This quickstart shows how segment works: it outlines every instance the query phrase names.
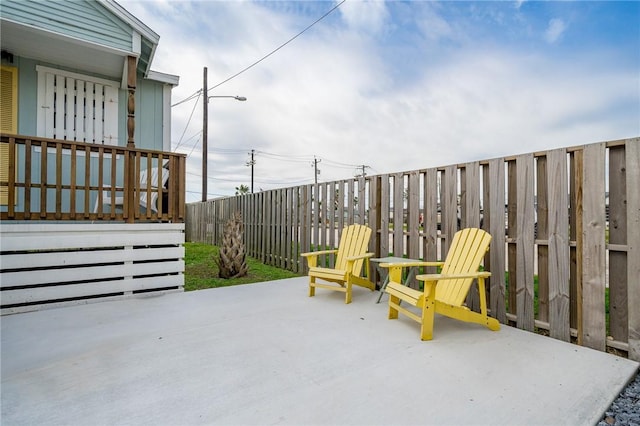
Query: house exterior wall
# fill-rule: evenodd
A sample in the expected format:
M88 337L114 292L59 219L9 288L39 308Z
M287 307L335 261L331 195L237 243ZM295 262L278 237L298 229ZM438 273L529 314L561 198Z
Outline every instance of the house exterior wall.
M7 0L2 3L2 14L5 19L44 29L59 34L125 51L133 51L132 43L133 29L123 23L103 6L96 2L54 1L47 2L25 1L17 1Z
M166 90L169 85L161 82L145 79L139 73L136 94L136 111L135 116L136 124L134 136L137 148L170 151L170 144L165 143L165 130L171 117L165 117L166 110L165 105L170 103L170 90ZM12 66L18 68L18 134L37 136L37 102L38 78L36 69L38 65L84 74L90 77L105 78L93 73L85 73L81 70L70 69L59 65L41 62L26 58L15 56L12 63L1 62L5 65ZM122 146L126 145L127 135L126 127L127 113L127 91L119 88L118 107L118 145Z
M134 139L137 148L161 151L170 151L170 142L166 130L170 121L170 111L166 107L170 102L170 85L157 81L146 79L139 73L137 82L136 99L135 128ZM38 88L38 77L37 66L43 66L83 74L89 77L105 78L94 73L85 73L81 70L70 69L64 66L38 61L28 58L14 56L11 63L3 59L2 64L18 68L18 134L29 136L37 136ZM128 91L119 88L118 105L118 146L126 146L127 140L127 105ZM33 155L31 165L33 175L38 175L41 166L40 155ZM55 167L49 167L48 172L50 181L55 181ZM55 192L50 192L47 196L47 203L55 203ZM33 208L39 209L39 200L36 196L31 202ZM48 160L49 164L55 164L55 155L50 152ZM76 201L78 207L84 204L84 199L80 196ZM92 184L97 184L97 176L93 175ZM24 208L19 200L16 207L20 209ZM92 165L92 170L97 170L97 163ZM0 210L6 211L6 206L0 206ZM78 167L83 167L83 163L79 163ZM90 200L92 206L96 200ZM19 151L17 155L25 155ZM21 169L18 174L25 173ZM63 158L63 163L69 159ZM78 184L85 184L82 180Z
M159 36L111 0L62 0L56 1L4 0L0 12L2 23L2 47L9 55L3 55L2 65L17 70L17 129L12 131L24 136L51 138L124 147L127 143L128 100L127 75L124 65L131 56L138 59L136 81L134 142L136 148L157 151L170 151L171 88L178 84L178 77L151 71L149 67ZM56 182L56 152L51 148L43 154L38 146L32 148L30 160L31 170L29 176L39 176L45 158L48 164L44 178L48 182ZM95 152L88 158L79 155L74 164L79 168L90 162L90 186L98 185L97 160ZM70 160L69 151L63 151L61 167L68 167ZM46 205L55 203L56 191L47 191ZM17 160L17 175L25 176L25 163ZM32 193L31 208L39 209L41 200ZM120 170L124 167L123 155L117 155L114 161ZM26 158L22 145L16 149L17 159ZM86 185L83 173L74 183L78 185ZM83 195L76 199L76 206L84 204ZM15 208L24 209L19 197ZM6 212L8 207L2 202L0 211ZM109 173L105 172L102 179L109 179ZM120 177L115 185L123 186Z

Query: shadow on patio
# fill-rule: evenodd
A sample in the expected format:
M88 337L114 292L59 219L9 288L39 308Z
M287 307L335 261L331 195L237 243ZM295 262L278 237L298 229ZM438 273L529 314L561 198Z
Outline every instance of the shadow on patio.
M505 326L498 332L437 316L433 342L420 342L417 324L408 319L388 321L386 303L376 304L378 293L356 288L352 305L344 305L341 293L318 291L316 298L307 297L306 277L279 281L62 308L2 317L2 424L153 424L157 425L224 424L531 424L594 424L638 368L637 362Z

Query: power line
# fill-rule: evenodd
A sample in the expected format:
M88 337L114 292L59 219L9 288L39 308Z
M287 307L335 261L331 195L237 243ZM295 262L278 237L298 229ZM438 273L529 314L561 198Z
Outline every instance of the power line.
M180 145L182 141L182 139L188 128L194 113L196 107L198 103L196 99L196 101L189 117L188 121L182 134L179 141L174 150L175 153L175 151ZM199 99L199 94L198 97Z
M201 88L200 90L197 91L190 95L186 98L182 100L171 105L171 107L177 106L190 100L197 96L199 96L202 92Z
M211 90L216 88L242 74L255 66L269 57L300 36L341 6L346 0L343 0L323 15L300 32L278 47L269 53L245 68L217 84L207 90ZM173 107L189 101L202 93L202 88L182 100L171 105Z
M343 0L335 6L315 21L293 37L272 51L266 55L245 68L233 75L212 87L207 90L211 90L216 88L238 76L245 72L266 59L300 36L334 11L343 4L347 0Z

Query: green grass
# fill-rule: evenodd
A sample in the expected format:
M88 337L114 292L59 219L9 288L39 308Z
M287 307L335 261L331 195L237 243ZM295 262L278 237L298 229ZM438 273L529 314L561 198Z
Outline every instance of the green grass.
M240 278L227 279L219 278L218 273L219 271L214 259L218 257L219 249L215 246L199 243L185 243L185 283L184 287L185 291L189 291L268 281L295 277L300 275L293 272L283 269L266 265L255 259L247 257L248 271L248 275Z

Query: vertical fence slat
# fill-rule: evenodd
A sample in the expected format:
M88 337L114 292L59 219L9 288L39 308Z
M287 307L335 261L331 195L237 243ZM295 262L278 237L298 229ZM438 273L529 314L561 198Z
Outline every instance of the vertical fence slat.
M329 206L327 201L328 193L328 183L320 184L320 191L318 195L320 197L319 201L320 205L320 211L317 225L320 229L320 245L322 250L328 248L328 234L327 236L328 218ZM320 264L324 264L325 256L320 256Z
M625 154L626 150L624 145L609 148L609 245L626 246L628 226L627 221L627 170ZM628 332L627 279L628 279L627 252L609 249L609 314L610 318L609 325L609 334L615 341L627 341ZM631 188L637 188L637 183L633 183Z
M336 208L337 198L338 193L337 192L335 183L330 183L328 189L328 197L329 233L329 246L332 248L337 247L338 243L337 237L338 229L336 223L336 214L337 210ZM334 267L335 258L330 256L329 261L329 267Z
M580 307L578 300L582 298L582 293L581 274L578 273L581 254L577 248L578 244L578 233L581 232L581 208L582 196L580 190L582 169L582 150L572 151L568 156L569 160L569 222L570 284L570 328L577 329L581 321L580 314Z
M507 161L507 189L508 193L507 208L507 225L508 229L507 252L507 259L508 277L507 282L508 302L507 311L512 314L518 314L517 309L517 253L516 241L518 229L517 228L517 170L516 161Z
M470 227L477 228L480 226L479 214L480 210L480 169L479 162L466 163L461 172L461 198L460 202L461 208L460 216L461 220L461 228L466 228ZM467 299L467 306L472 310L479 312L480 306L478 288L474 284L470 289Z
M605 291L606 284L605 243L605 144L596 144L586 146L583 155L583 172L582 196L582 233L580 249L582 262L582 300L578 301L582 306L582 322L579 326L579 340L586 346L602 351L606 349Z
M358 185L358 195L357 197L358 201L357 205L358 219L359 217L358 223L363 225L368 223L365 216L366 212L366 205L367 201L366 192L367 185L366 184L367 180L363 177L359 177L357 181Z
M347 222L345 226L349 225L354 224L354 209L355 199L354 184L354 180L351 179L347 181Z
M568 195L567 154L564 148L549 151L547 159L547 174L549 193L549 256L550 260L549 269L549 292L550 296L549 307L550 333L551 337L565 341L570 341L569 306L570 295L569 290L569 235L567 211L569 202Z
M380 177L374 177L369 179L368 206L368 224L372 230L372 237L370 245L370 251L374 253L374 257L379 258L380 256L380 197ZM377 283L379 280L377 268L370 261L370 272L374 283Z
M530 331L534 331L534 285L533 281L534 275L534 198L533 193L534 171L534 159L532 154L526 154L516 157L517 179L517 197L516 208L517 214L516 265L516 300L517 306L516 310L518 314L517 327Z
M407 257L415 259L420 259L419 221L420 199L420 186L419 171L414 171L409 174L408 191L407 222L407 231L408 235L407 248Z
M441 259L437 251L437 241L438 237L437 230L437 218L438 202L437 197L438 193L437 176L437 169L431 168L426 170L424 180L424 190L423 232L424 236L423 243L423 259L427 261L436 261ZM427 273L436 273L436 267L429 267Z
M380 256L385 257L389 255L390 249L389 241L390 235L389 231L390 199L390 176L384 173L381 177L381 208L380 215L381 213L380 240Z
M549 261L548 250L548 200L546 156L541 156L537 158L536 167L536 181L537 185L536 190L536 212L535 237L537 241L538 286L538 320L545 322L549 322L549 290L548 265Z
M484 200L484 213L485 221L488 220L489 230L492 236L492 242L490 252L490 262L492 275L489 282L490 292L490 296L489 305L491 310L492 316L502 323L506 323L505 288L505 284L504 280L506 267L505 258L505 242L504 238L505 230L505 168L503 159L495 159L489 161L489 200Z
M397 173L393 175L394 182L393 191L393 255L397 257L402 257L404 253L404 189L405 191L404 182L404 173Z
M458 229L457 222L458 205L457 188L457 169L455 165L444 168L444 175L441 181L441 230L444 235L444 242L442 245L442 252L444 257L448 252L453 236Z

